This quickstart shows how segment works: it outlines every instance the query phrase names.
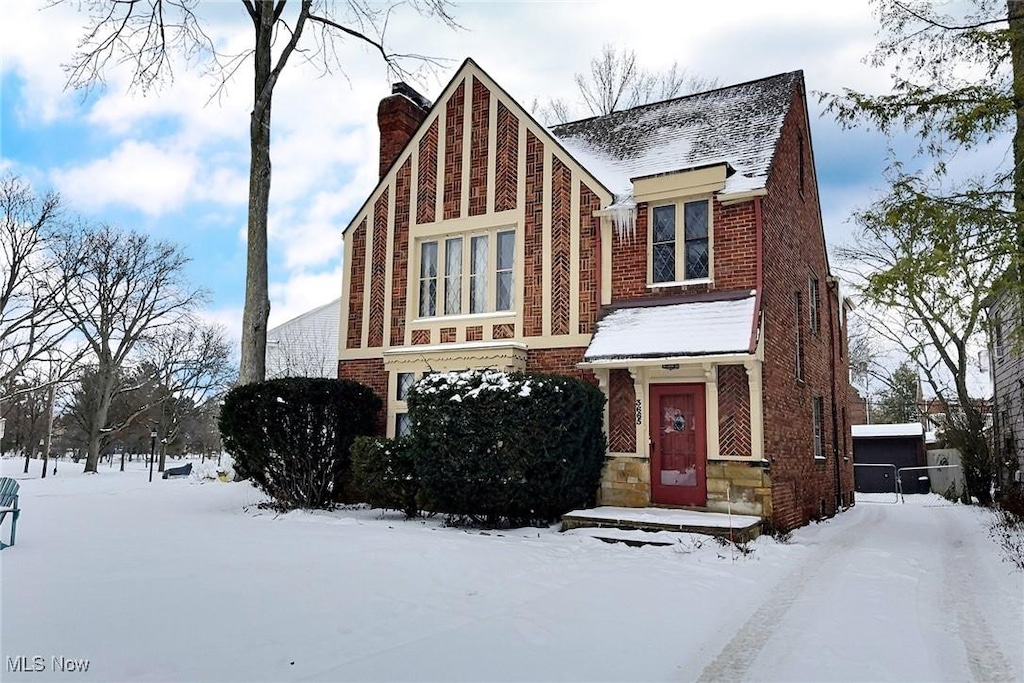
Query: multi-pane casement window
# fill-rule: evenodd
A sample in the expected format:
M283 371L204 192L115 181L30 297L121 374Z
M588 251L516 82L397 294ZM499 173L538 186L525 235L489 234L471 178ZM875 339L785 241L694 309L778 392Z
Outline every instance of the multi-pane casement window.
M823 458L823 439L822 441L823 428L824 406L822 397L817 396L812 399L813 441L813 454L815 458Z
M653 206L650 215L652 225L651 236L651 282L657 284L707 279L710 275L710 206L707 200L694 201Z
M810 276L808 279L808 303L809 327L812 333L818 334L820 331L820 305L819 282L816 277Z
M419 242L419 317L431 317L442 315L476 314L514 310L514 294L515 230L498 230L485 233L451 237Z
M410 431L411 426L406 403L409 391L415 382L416 378L414 373L398 372L396 380L396 403L395 426L394 433L396 437L406 436Z

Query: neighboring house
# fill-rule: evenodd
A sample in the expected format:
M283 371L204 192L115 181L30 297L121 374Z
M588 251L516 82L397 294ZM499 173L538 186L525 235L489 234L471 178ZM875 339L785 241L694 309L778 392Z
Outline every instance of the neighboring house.
M344 268L339 376L364 381L386 399L386 434L408 431L405 396L412 383L426 372L484 367L571 374L593 382L605 392L609 451L599 498L604 505L683 506L761 515L783 530L829 514L853 502L844 319L826 256L802 72L793 72L546 129L472 61L467 59L433 105L401 83L379 106L381 181L344 231Z
M993 430L995 453L1004 463L1009 462L1017 464L1006 469L1024 472L1024 355L1021 351L1022 341L1017 331L1024 325L1024 311L1021 306L1019 291L1004 287L988 301L989 337L989 352L993 383ZM1022 479L1018 473L1016 480Z
M310 310L282 324L268 330L266 353L266 377L270 379L289 376L324 377L337 377L337 369L340 299L335 299L329 303Z
M927 466L925 432L921 422L890 424L852 424L853 455L856 467L856 492L861 493L890 493L897 491L895 479L899 468ZM930 488L925 470L919 470L902 473L902 493L927 493Z

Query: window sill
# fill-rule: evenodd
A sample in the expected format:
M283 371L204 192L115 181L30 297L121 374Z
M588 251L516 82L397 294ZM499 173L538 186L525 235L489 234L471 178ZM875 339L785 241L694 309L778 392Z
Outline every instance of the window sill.
M814 460L816 464L824 464L826 461L828 459L824 456L813 456Z
M700 278L698 279L694 279L681 281L665 282L653 283L645 285L647 289L655 289L673 287L682 287L694 285L713 284L713 278Z
M470 322L472 321L502 318L513 318L517 315L515 310L490 312L472 314L461 314L437 316L425 317L419 317L412 320L410 324L445 323Z

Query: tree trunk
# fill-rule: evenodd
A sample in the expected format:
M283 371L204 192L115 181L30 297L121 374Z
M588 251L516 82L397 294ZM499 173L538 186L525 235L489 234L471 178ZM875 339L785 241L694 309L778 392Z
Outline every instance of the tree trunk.
M254 23L256 35L254 101L250 124L250 164L247 251L247 270L241 346L241 355L238 384L246 384L265 380L266 334L270 305L268 287L267 229L271 183L270 136L271 128L271 103L272 47L274 20L273 3L265 0L254 4L257 14Z
M42 467L41 478L46 478L46 473L50 451L51 450L56 388L56 384L51 384L47 404L47 429L45 439L45 443L42 460Z
M113 374L109 369L101 368L98 372L97 382L99 395L99 403L89 425L89 435L88 450L84 472L96 473L98 468L102 431L106 424L112 399L114 384Z
M1013 98L1016 115L1013 143L1014 168L1013 173L1013 189L1017 253L1016 260L1016 278L1018 287L1024 282L1024 259L1020 258L1024 251L1024 4L1018 0L1007 0L1011 61L1013 77L1012 82Z

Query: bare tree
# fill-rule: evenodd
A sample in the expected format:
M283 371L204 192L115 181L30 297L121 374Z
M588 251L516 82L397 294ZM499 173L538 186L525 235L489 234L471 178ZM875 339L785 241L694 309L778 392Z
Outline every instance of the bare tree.
M207 402L217 400L235 380L230 345L221 326L205 323L187 316L178 325L162 334L147 340L142 355L142 364L154 376L156 391L151 393L151 404L146 407L152 416L154 426L162 436L159 465L159 471L164 471L167 445L179 437L188 417L200 411Z
M870 329L892 347L901 351L914 365L949 414L958 418L947 431L946 438L961 450L968 490L983 503L990 502L989 485L995 468L984 433L985 421L981 405L971 393L969 378L977 347L982 343L985 322L983 302L996 279L1009 263L1007 244L1015 239L1015 221L988 204L952 207L946 202L929 197L918 180L900 175L888 195L855 216L860 227L857 244L840 249L841 259L859 264L858 292L875 313L869 320Z
M177 245L167 242L154 242L148 236L107 226L65 232L58 255L63 285L59 292L61 312L83 338L95 365L96 396L89 428L88 455L85 470L95 472L98 464L102 432L106 429L109 408L118 386L119 375L140 343L150 341L178 324L203 301L204 293L189 286L183 276L188 259Z
M198 14L199 0L164 0L132 1L78 0L90 15L80 48L69 67L68 84L87 88L102 82L105 71L113 64L128 64L134 70L133 83L144 92L173 78L172 54L177 53L217 74L223 85L251 57L254 63L253 104L249 120L250 156L246 291L243 318L239 383L249 383L265 378L266 330L270 307L268 284L267 229L271 180L271 112L274 90L286 65L296 52L304 59L316 63L327 73L341 69L340 42L349 39L370 47L384 60L393 75L411 76L411 69L437 63L424 55L395 53L386 48L385 35L393 10L408 4L422 14L436 17L449 27L455 27L448 0L344 0L300 0L291 16L286 13L287 0L241 0L241 4L253 24L253 46L239 55L222 55ZM305 38L311 45L299 46Z
M0 299L0 386L7 385L36 359L55 349L71 329L60 316L56 306L54 280L57 276L51 251L55 233L62 220L61 199L54 193L38 196L25 181L13 174L0 177Z

